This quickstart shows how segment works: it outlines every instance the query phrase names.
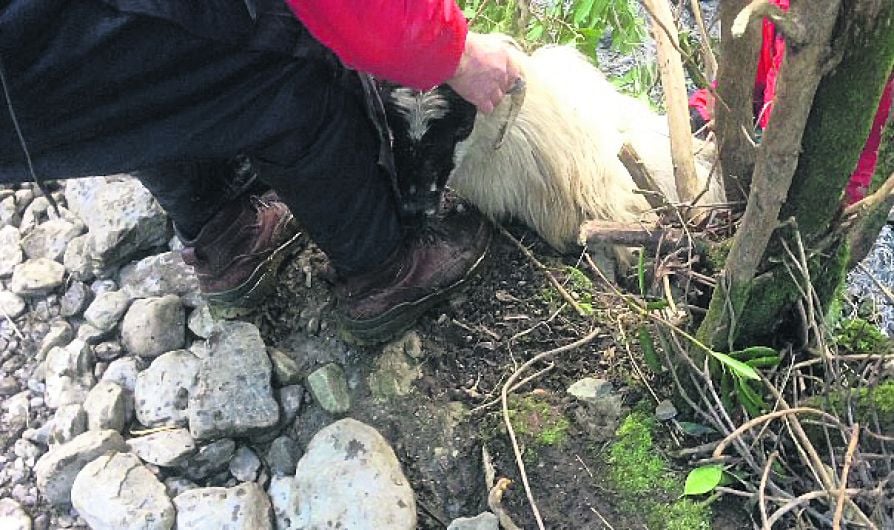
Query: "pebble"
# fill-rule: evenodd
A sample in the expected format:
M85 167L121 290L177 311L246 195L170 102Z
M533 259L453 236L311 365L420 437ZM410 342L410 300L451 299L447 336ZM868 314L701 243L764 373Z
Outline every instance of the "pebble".
M255 480L261 464L259 459L255 452L246 446L242 446L237 449L233 457L230 461L229 466L230 473L238 480L242 482L249 482Z
M329 363L310 374L307 379L308 387L316 402L325 410L331 414L343 414L350 410L350 398L343 370L338 364Z

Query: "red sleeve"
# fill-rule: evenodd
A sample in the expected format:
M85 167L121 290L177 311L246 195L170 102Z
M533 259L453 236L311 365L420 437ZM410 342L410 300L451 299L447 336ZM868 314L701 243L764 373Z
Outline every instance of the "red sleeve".
M415 89L428 89L449 79L455 72L464 48L468 23L454 0L287 0L288 4L307 29L323 44L335 52L347 66Z

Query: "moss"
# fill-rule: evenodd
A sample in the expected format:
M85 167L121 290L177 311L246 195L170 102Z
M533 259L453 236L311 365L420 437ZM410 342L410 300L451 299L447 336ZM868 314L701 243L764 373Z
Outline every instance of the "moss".
M534 444L536 446L553 446L560 445L567 439L570 422L559 408L549 403L546 399L531 395L521 397L514 397L510 401L510 420L517 436L521 436L526 445Z
M649 518L650 528L666 530L711 530L711 512L707 504L687 499L681 499L672 503L658 504L652 509Z
M860 318L848 319L841 322L835 336L836 341L839 347L851 353L865 354L870 353L882 353L890 349L892 342L881 331L878 327Z
M856 388L850 390L850 402L854 404L854 420L862 425L869 425L874 429L876 414L882 432L888 432L894 428L894 381L889 381L872 388ZM828 393L828 396L816 396L806 401L808 405L817 407L839 416L843 416L845 412L845 402L847 398L841 391Z
M617 439L610 447L606 460L609 465L609 477L614 487L623 497L621 509L644 518L652 529L677 530L689 530L710 529L710 508L705 504L686 499L672 500L678 496L684 482L683 478L670 470L664 458L656 451L652 434L655 427L655 420L649 412L635 411L626 417L616 432Z
M716 244L707 246L706 256L710 267L715 271L719 271L724 268L733 240L729 239Z
M665 460L655 452L651 433L654 425L654 420L644 413L634 412L625 418L617 431L617 439L610 448L608 462L611 466L611 480L619 491L626 494L640 494L659 489L671 489L674 483L669 476Z

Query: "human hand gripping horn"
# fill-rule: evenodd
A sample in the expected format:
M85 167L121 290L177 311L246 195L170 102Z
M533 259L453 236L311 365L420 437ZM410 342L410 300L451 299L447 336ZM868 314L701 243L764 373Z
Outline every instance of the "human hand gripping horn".
M507 115L505 120L500 128L497 138L494 144L494 151L499 150L502 146L508 132L513 125L521 109L524 102L526 90L526 83L522 77L517 77L512 86L505 94L510 98Z

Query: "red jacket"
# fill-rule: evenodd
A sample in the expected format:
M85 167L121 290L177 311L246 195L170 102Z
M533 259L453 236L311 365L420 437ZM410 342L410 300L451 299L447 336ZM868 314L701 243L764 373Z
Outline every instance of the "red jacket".
M455 72L464 48L467 31L467 23L455 0L312 0L286 0L290 7L314 37L337 54L347 66L416 89L429 89L449 79Z

